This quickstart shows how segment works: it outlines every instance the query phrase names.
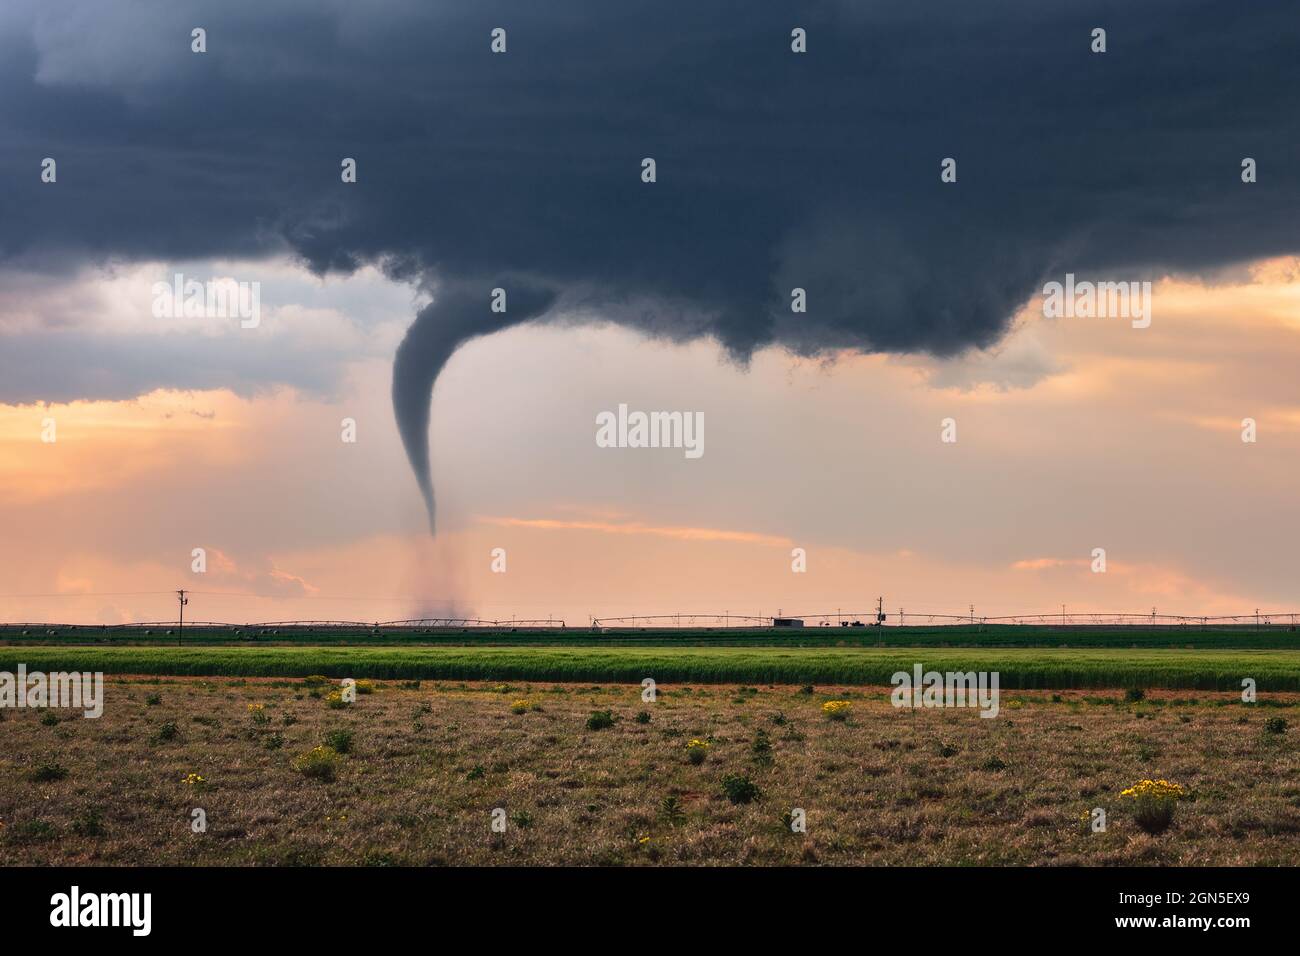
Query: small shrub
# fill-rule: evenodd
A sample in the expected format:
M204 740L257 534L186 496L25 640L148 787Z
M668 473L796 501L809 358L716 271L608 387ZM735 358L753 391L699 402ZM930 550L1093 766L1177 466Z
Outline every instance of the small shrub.
M334 779L338 756L337 752L333 748L326 746L318 746L297 757L293 762L293 768L308 778L317 779L328 782Z
M851 702L843 700L834 700L825 702L822 706L823 714L829 719L837 721L846 721L849 715L852 706Z
M1006 763L997 756L992 756L981 765L981 769L988 771L995 772L1000 771L1006 768Z
M805 696L809 696L813 695L814 691L813 685L803 685L798 692L798 693Z
M763 766L770 765L773 761L772 746L767 732L761 729L756 732L750 748L751 756L755 763Z
M635 719L638 724L649 724L651 721L651 714L647 711L643 710L638 712Z
M1155 781L1146 779L1121 792L1121 797L1132 801L1134 809L1134 818L1140 828L1151 834L1161 833L1171 825L1178 800L1185 796L1184 790L1180 785L1164 780Z
M330 679L323 675L309 675L303 679L303 683L310 687L318 687L329 683Z
M691 739L686 746L687 755L690 762L694 765L701 765L706 758L708 749L710 746L709 742L700 739Z
M341 690L335 690L328 694L326 698L326 704L329 709L343 709L349 706L349 702L344 699Z
M721 785L723 791L732 804L747 804L759 798L761 790L746 775L727 774L722 777Z
M325 746L340 754L347 754L352 752L353 740L353 732L345 729L339 729L328 732L325 736L324 741Z
M33 782L53 782L65 779L68 775L68 770L60 764L51 762L41 764L29 771L28 779Z
M1132 703L1139 702L1145 699L1145 691L1141 688L1134 687L1126 689L1124 697L1125 701Z
M145 700L146 706L159 706L162 701L161 694L155 692L148 695Z
M1266 733L1279 735L1285 733L1288 725L1286 720L1279 716L1273 716L1266 719L1264 723L1264 729Z
M40 719L40 724L47 726L56 726L59 722L59 718L53 711L47 710L42 715Z
M522 829L527 829L532 826L533 820L531 813L521 810L511 814L510 819L513 824Z
M586 722L586 729L596 731L608 728L613 726L615 721L612 713L608 710L602 711L593 711L588 718Z
M778 712L770 716L771 723L777 726L784 726L789 722L783 712Z
M359 680L355 682L355 690L357 694L373 694L375 690L375 685L373 681L369 680Z
M519 699L512 702L510 709L513 714L524 714L530 709L530 702L525 699Z
M73 832L79 836L88 837L95 837L102 836L104 832L101 815L98 810L91 809L85 811L74 818L72 825Z
M287 713L283 715L282 720L283 725L287 727L295 725L298 722L298 718L292 714Z
M43 820L28 820L15 825L13 829L13 838L19 842L43 842L55 838L57 831L53 825Z
M667 796L660 801L658 809L660 817L671 826L676 826L685 820L685 812L676 796Z
M177 739L179 733L177 725L173 722L164 722L158 729L152 738L154 742L168 742Z
M956 755L959 751L957 747L948 743L941 743L938 748L938 752L941 757L947 758Z
M275 732L270 734L264 739L263 744L264 748L270 750L278 750L283 746L285 738L283 734L279 732Z
M466 780L476 780L483 779L486 773L484 767L480 765L476 765L468 771L466 775Z
M258 703L249 703L248 707L253 723L260 726L268 724L271 718L265 711L265 705Z

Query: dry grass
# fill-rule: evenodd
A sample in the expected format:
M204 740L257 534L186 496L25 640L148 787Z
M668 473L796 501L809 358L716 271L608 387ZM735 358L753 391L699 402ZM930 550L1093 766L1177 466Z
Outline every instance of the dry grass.
M895 711L882 690L820 687L810 696L792 688L666 687L654 704L642 704L639 686L432 684L414 688L384 681L346 710L328 709L301 681L109 680L105 713L98 721L66 716L51 727L34 711L5 711L0 726L0 843L7 863L184 864L1096 864L1291 864L1300 848L1300 765L1295 695L1268 695L1278 707L1243 707L1233 695L1165 693L1131 705L1119 693L1003 694L1001 716L983 720L972 710ZM1145 776L1172 779L1190 791L1170 830L1155 838L1139 831L1116 794ZM338 755L333 780L309 778L293 769L294 760L339 730L352 730L350 753ZM747 775L762 791L757 802L733 805L720 789L725 774ZM1078 817L1097 805L1109 813L1107 833L1086 833ZM829 698L853 702L847 722L827 721L820 707ZM807 811L808 833L792 834L782 820L792 806ZM693 737L709 742L705 763L691 766L686 746ZM600 709L618 718L610 729L587 730L587 718ZM1282 715L1293 727L1282 734L1264 732L1265 718ZM191 833L191 810L206 810L207 832ZM507 812L506 833L489 829L494 808ZM256 724L248 705L261 703L270 721ZM758 730L765 730L771 749L753 747ZM207 779L199 788L182 782L192 772ZM661 803L671 796L679 810L666 814Z

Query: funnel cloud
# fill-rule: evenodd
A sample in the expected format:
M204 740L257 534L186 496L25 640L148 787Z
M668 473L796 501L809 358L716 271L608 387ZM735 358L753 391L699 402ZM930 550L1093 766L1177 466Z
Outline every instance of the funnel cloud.
M505 312L493 313L489 307L491 290L487 286L460 284L440 289L434 302L420 310L397 350L393 368L392 400L399 433L425 503L431 534L436 530L436 516L428 437L432 390L439 373L457 349L469 339L490 334L539 316L551 306L555 298L552 292L528 286L515 286L508 290Z
M376 264L391 277L435 292L395 354L392 397L399 430L432 522L428 401L439 371L462 342L518 323L584 315L677 342L709 338L742 365L756 350L775 346L808 357L842 350L953 355L998 344L1015 313L1050 280L1066 274L1118 282L1201 273L1299 250L1300 178L1291 166L1300 151L1300 65L1292 1L1146 0L1086 9L1026 0L987 5L945 0L915 8L818 0L801 6L733 1L665 6L660 0L449 3L404 0L363 8L344 0L172 2L139 14L132 3L9 1L0 19L0 271L70 272L86 264L138 259L294 257L322 276ZM26 383L13 400L40 401L67 380L90 393L107 377L78 373L71 352L48 357L48 375L31 376L32 354L0 351L0 379ZM511 294L506 316L488 311L488 292L499 285ZM192 54L188 34L201 21L208 31L207 53ZM44 156L58 159L58 184L39 181ZM807 312L791 313L791 289L806 289ZM1107 52L1092 52L1092 29L1106 27ZM507 30L507 52L492 53L491 32ZM806 31L807 53L791 49L792 27ZM1242 182L1243 158L1257 161L1258 181ZM356 159L356 182L340 180L343 159ZM655 159L657 181L641 181L643 159ZM82 29L59 28L65 7ZM956 181L940 179L949 158Z

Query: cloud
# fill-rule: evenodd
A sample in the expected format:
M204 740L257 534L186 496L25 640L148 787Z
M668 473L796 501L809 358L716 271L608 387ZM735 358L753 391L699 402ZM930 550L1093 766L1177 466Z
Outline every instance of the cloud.
M275 598L290 598L311 596L319 590L300 576L276 567L268 558L262 557L239 562L229 554L214 547L206 550L206 574L196 592L202 594L209 588L219 592L239 588L253 596Z
M483 516L478 519L484 523L504 527L525 528L545 530L571 530L620 535L643 535L690 541L719 541L785 547L790 546L793 542L785 537L752 532L702 527L658 526L635 522L588 521L552 519L532 519L492 516Z
M195 389L226 388L245 396L279 385L289 385L315 396L335 395L349 365L364 358L388 357L409 321L409 310L419 298L370 267L342 282L314 277L298 263L281 260L166 263L155 261L87 267L65 277L19 272L0 273L0 403L63 402L80 399L119 400L134 398L160 388ZM170 287L177 273L201 283L221 278L258 283L261 307L256 328L244 328L236 316L154 316L154 285L160 282Z
M1082 560L1071 560L1046 557L1040 558L1019 560L1012 563L1011 567L1016 570L1032 570L1030 571L1053 569L1061 567L1078 566L1087 566L1089 562Z
M954 355L995 345L1044 279L1070 271L1116 279L1202 271L1296 250L1300 181L1285 172L1300 143L1293 105L1300 90L1300 61L1284 41L1295 16L1287 0L1260 0L1246 12L1226 0L1192 4L1155 0L1106 8L1109 52L1088 52L1096 12L1025 0L976 9L958 0L911 10L819 2L797 11L810 52L791 53L789 10L731 0L664 11L658 1L461 4L402 2L361 10L344 1L149 5L14 1L0 21L0 176L6 184L0 263L55 274L107 259L297 256L318 273L349 272L369 263L429 291L475 289L485 308L490 287L523 281L556 297L544 316L522 309L512 320L588 315L677 341L709 336L741 363L768 345L811 356L839 349ZM178 385L121 352L86 381ZM46 399L59 385L21 376L10 399ZM427 424L427 411L397 398L404 438ZM409 378L430 383L446 357L441 344ZM189 52L189 29L204 24L209 52ZM58 184L38 181L43 156L58 158ZM489 30L508 29L509 53L490 53ZM1259 160L1260 182L1240 182L1242 157ZM209 383L216 362L185 370L195 386ZM358 159L358 183L340 182L342 157ZM939 182L942 158L958 159L958 182ZM790 313L790 290L807 289L808 313ZM657 160L658 182L640 181L642 158ZM409 437L406 444L427 497L427 474ZM1032 354L1011 379L1039 375ZM230 361L256 367L263 357L241 354Z

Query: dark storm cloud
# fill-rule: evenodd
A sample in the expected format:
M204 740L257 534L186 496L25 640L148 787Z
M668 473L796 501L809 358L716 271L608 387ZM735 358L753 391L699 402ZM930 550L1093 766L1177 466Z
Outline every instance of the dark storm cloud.
M675 339L712 335L738 359L772 343L806 354L837 348L952 353L997 342L1017 306L1060 272L1110 270L1107 277L1198 270L1298 249L1300 48L1293 2L971 3L896 4L707 2L233 3L19 3L0 16L0 256L40 269L93 258L244 256L290 250L318 271L346 271L375 260L397 277L481 292L483 327L469 329L468 299L424 313L397 369L395 402L413 461L427 417L427 385L462 337L493 328L486 291L514 275L556 295L554 313L575 308ZM38 183L38 163L46 154L60 161L57 187ZM809 314L789 314L790 287L808 289ZM1260 183L1240 183L1241 157L1259 160ZM191 27L207 28L209 53L189 53ZM489 53L489 30L508 29L509 53ZM359 183L340 183L339 160L357 158ZM958 184L940 184L939 161L958 159ZM1089 52L1089 30L1107 28L1108 53ZM808 54L789 51L793 26L808 30ZM655 157L659 182L642 184L639 162Z

